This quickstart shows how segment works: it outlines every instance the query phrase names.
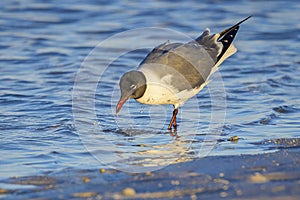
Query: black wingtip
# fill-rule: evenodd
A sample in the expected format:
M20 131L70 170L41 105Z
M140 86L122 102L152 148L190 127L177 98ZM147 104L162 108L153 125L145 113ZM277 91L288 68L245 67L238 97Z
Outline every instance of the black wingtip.
M247 20L252 17L251 15L247 17L235 25L237 26L246 21Z
M220 38L224 35L226 34L233 29L234 29L247 20L252 17L251 15L246 18L242 20L236 24L229 28L224 30L225 31L223 31L219 33L220 37Z
M218 56L217 59L217 61L219 61L225 53L229 47L232 43L239 29L239 26L236 27L225 34L222 38L217 41L220 42L221 42L223 46L222 51Z
M239 25L247 20L253 16L248 16L248 17L239 22L233 26L225 30L218 34L220 35L218 41L219 42L221 42L223 46L222 51L218 56L217 60L220 60L227 50L233 41L239 29Z

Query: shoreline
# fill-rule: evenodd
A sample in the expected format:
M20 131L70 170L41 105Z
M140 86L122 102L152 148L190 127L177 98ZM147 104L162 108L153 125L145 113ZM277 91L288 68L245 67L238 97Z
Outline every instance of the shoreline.
M238 199L297 199L300 195L300 152L299 148L289 148L287 149L282 149L276 152L253 155L227 156L212 156L181 163L170 165L157 171L137 174L126 173L110 169L92 169L82 170L66 169L56 173L52 173L34 176L11 178L0 181L0 198L11 199L89 199L166 199L173 198L196 199L215 199L219 198Z

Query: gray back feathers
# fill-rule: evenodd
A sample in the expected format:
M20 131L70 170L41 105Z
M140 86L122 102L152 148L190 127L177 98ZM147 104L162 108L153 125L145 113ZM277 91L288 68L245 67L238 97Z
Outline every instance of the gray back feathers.
M210 30L206 29L201 36L190 42L184 44L182 43L165 43L158 46L152 50L142 62L139 68L146 68L151 67L154 72L161 78L171 75L172 78L170 84L180 91L188 89L182 82L187 82L191 88L195 88L199 87L206 82L212 73L216 71L219 65L227 58L236 52L236 49L232 43L239 29L239 25L251 17L251 15L233 26L219 33L210 36Z

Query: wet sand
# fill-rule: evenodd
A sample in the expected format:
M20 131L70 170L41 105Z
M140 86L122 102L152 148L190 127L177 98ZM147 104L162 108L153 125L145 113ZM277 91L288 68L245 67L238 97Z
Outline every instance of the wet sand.
M224 156L207 157L189 162L180 163L172 165L158 171L139 174L131 174L109 169L97 169L81 170L67 169L57 173L50 173L36 176L13 178L0 181L0 198L11 199L172 199L271 199L299 199L300 193L300 152L299 145L295 147L283 148L274 153L268 153L256 155Z

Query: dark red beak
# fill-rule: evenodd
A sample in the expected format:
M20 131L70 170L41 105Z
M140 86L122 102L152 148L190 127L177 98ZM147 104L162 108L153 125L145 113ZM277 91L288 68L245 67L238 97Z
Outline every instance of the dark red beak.
M123 98L121 97L116 107L116 114L118 114L124 104L128 99L129 98Z

